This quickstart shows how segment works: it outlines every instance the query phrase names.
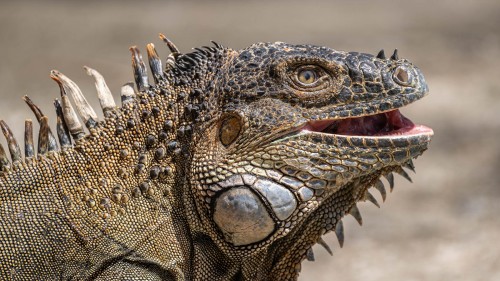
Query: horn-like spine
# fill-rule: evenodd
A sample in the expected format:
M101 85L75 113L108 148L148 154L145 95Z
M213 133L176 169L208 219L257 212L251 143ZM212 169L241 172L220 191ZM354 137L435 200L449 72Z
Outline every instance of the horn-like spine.
M138 92L145 92L149 87L147 69L140 53L140 52L136 46L132 46L129 50L131 51L132 57L132 62L133 72Z
M384 203L387 195L386 190L383 183L380 179L378 179L374 186L381 194L383 201Z
M30 158L34 157L35 154L33 136L33 124L31 119L26 119L25 122L25 132L24 136L25 148L25 156L26 158Z
M394 177L392 173L391 172L384 175L384 176L387 180L389 184L390 188L391 193L392 192L394 188Z
M399 50L395 49L391 57L390 56L391 60L397 60L399 59L398 55L398 51Z
M379 59L386 59L385 53L383 48L382 50L380 50L376 57Z
M329 246L326 242L326 240L325 242L321 236L320 238L319 238L317 243L321 245L331 256L333 256L333 252Z
M10 162L6 154L2 144L0 142L0 172L7 171L10 166Z
M23 98L23 99L32 111L34 114L39 124L40 124L41 120L44 115L40 108L26 95ZM49 127L48 138L48 150L51 151L56 151L57 149L57 141L52 132L50 128Z
M5 120L0 120L0 126L3 133L7 141L8 146L11 157L12 162L14 165L22 161L22 157L21 150L19 146L17 141L12 133L11 129L9 127L4 121Z
M416 173L414 164L412 160L410 160L404 164L403 165L404 167L409 169L410 170L414 173Z
M49 132L48 117L44 115L41 119L40 124L39 136L38 141L38 155L43 155L47 153L48 152L49 142L48 134Z
M151 71L153 73L153 77L156 84L158 84L159 81L164 79L162 64L162 62L158 55L154 45L153 43L149 43L148 45L147 43L147 49L148 59Z
M136 96L133 86L133 82L128 82L121 87L121 99L122 105L124 105L128 103L133 102Z
M394 170L394 171L406 179L410 182L412 182L412 180L410 176L408 174L403 168L399 167Z
M224 46L212 40L210 42L216 46L216 48L221 49L225 48L224 47Z
M350 210L349 213L351 215L355 218L359 225L362 225L363 222L361 214L357 206L355 205L353 205Z
M174 58L181 54L180 50L175 45L174 43L167 38L164 34L160 33L159 36L162 41L164 41L174 57Z
M374 196L367 190L366 193L366 199L372 203L379 208L380 208L380 206L378 202Z
M309 261L315 261L314 251L313 253L312 245L306 252L306 259Z
M339 220L336 225L335 232L336 235L340 246L342 248L344 244L344 229L342 220Z
M72 96L75 103L76 108L83 120L87 128L92 128L96 127L97 123L97 116L95 112L88 102L83 94L77 84L68 78L68 77L56 70L52 70L50 77L58 83L65 93Z
M55 99L54 102L57 118L57 126L56 124L58 138L62 149L66 149L72 147L71 138L69 130L66 123L65 123L63 111L61 103L58 99Z
M110 113L116 108L116 105L111 92L104 79L102 75L97 71L87 66L83 66L89 76L93 77L95 81L95 85L100 103L102 109L105 117L110 117Z

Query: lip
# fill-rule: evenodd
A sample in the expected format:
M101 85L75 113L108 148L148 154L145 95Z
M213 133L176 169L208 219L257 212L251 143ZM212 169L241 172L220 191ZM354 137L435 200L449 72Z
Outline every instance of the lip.
M398 109L394 109L383 113L365 116L340 119L331 119L307 122L300 130L300 131L326 135L349 136L367 138L401 138L422 135L433 136L433 130L427 126L415 124L409 119L402 115Z

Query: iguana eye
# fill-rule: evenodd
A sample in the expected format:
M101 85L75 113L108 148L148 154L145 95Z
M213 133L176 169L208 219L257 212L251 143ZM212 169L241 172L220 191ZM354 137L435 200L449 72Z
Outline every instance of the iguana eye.
M311 69L299 69L297 75L297 77L298 81L306 85L313 84L317 79L318 77L317 72Z
M226 118L225 118L222 123L220 128L219 135L220 140L223 145L227 146L234 142L238 136L241 130L242 125L241 127L240 119L235 116L230 116Z

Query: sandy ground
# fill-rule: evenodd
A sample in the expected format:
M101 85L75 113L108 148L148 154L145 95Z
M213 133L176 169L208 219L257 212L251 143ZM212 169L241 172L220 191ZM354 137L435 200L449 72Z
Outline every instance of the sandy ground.
M428 97L402 111L413 120L433 127L436 134L429 151L415 162L417 170L413 185L397 178L397 187L380 210L371 205L360 204L365 223L361 228L350 218L346 218L346 243L341 251L332 235L327 237L335 252L332 258L321 248L315 248L316 262L304 262L300 280L331 280L358 281L385 280L500 280L500 20L500 1L366 1L308 1L199 1L159 2L119 1L72 1L0 2L0 116L13 127L18 138L22 139L23 119L32 116L19 97L27 93L48 112L52 109L51 100L59 95L57 85L47 77L50 69L58 69L77 81L94 105L98 107L93 84L80 67L87 64L103 73L116 97L121 84L132 79L128 46L137 45L143 48L149 42L161 43L157 38L158 32L164 32L183 50L208 44L211 39L234 48L242 48L256 41L278 41L324 45L338 49L375 53L382 48L388 50L398 47L401 56L409 58L425 72L431 91ZM163 47L157 47L162 56L168 54Z

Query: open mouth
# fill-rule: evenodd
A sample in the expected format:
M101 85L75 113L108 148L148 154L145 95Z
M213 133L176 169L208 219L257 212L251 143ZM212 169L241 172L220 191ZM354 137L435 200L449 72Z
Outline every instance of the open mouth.
M305 130L319 133L330 134L354 136L367 136L376 137L397 136L406 135L429 134L433 134L432 129L422 125L416 125L409 119L402 115L398 109L374 115L349 118L337 120L331 120L311 121L301 130Z

